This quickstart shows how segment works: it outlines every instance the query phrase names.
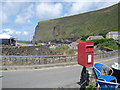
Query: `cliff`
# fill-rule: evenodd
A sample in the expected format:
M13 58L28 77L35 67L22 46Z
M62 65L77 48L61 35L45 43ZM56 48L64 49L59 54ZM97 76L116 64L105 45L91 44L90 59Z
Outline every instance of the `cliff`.
M33 38L33 42L38 41L44 41L55 40L59 40L68 38L72 38L81 36L86 35L99 35L101 33L106 33L110 31L118 30L118 4L117 4L110 7L99 10L89 12L72 16L66 17L44 21L39 22L35 29L35 32Z

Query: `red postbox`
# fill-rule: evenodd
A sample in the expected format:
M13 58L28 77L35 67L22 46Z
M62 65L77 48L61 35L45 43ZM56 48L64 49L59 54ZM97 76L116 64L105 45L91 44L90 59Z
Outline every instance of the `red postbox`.
M94 42L80 42L78 45L78 64L79 64L86 67L92 67L94 63Z

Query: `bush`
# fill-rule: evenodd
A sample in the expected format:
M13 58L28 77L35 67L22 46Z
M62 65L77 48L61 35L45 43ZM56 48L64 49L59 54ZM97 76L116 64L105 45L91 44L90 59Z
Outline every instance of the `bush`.
M82 36L81 40L86 41L86 39L91 35L85 35L87 36Z
M103 36L105 39L107 32L105 33L104 31L103 33L99 33L99 35Z
M69 48L70 47L66 45L62 45L61 47L56 48L56 50L65 50Z
M100 47L104 47L109 48L113 50L117 50L118 48L117 42L113 39L111 38L109 39L102 39L90 40L88 41L93 41L94 42L96 46Z
M73 50L69 50L65 52L68 54L74 54L74 51Z
M96 90L96 87L94 85L90 85L86 87L86 90Z

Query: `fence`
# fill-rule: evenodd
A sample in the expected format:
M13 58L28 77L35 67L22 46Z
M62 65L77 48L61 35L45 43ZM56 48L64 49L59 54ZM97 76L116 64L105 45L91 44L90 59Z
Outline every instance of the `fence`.
M1 65L5 66L10 65L10 66L13 65L35 65L50 64L58 63L67 62L77 62L77 55L45 55L43 56L0 56L1 57L0 64ZM110 51L112 52L102 53L95 53L94 56L95 54L95 59L106 58L106 57L117 56L118 55L118 51Z

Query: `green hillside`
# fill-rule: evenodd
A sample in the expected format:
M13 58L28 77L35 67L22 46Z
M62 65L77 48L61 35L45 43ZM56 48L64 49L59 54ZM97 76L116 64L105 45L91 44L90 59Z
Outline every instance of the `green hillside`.
M115 5L114 5L110 7L95 11L85 13L77 15L61 18L55 19L44 21L39 22L35 29L35 33L33 39L33 41L39 41L39 40L43 41L56 40L54 39L59 40L65 38L78 37L76 36L85 35L97 35L101 33L105 33L109 31L119 30L118 29L118 4L117 4Z

